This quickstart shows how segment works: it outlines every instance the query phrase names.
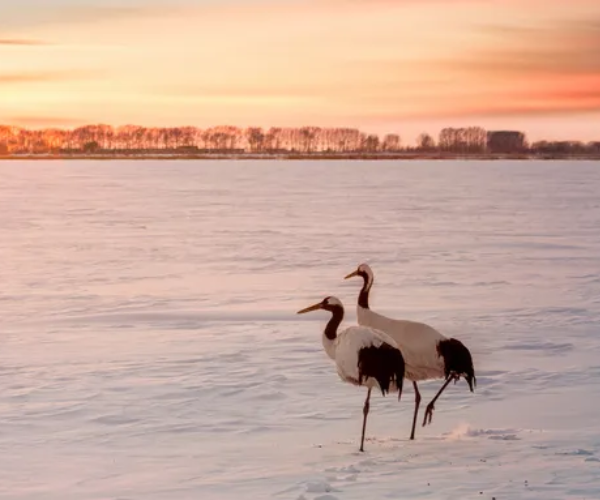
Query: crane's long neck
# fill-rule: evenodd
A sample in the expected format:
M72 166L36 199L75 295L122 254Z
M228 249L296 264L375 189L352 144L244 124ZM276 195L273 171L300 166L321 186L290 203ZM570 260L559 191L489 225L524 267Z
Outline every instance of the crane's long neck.
M365 272L361 272L360 275L363 279L363 286L359 294L358 301L358 305L363 308L369 309L369 295L373 282L373 277L369 275L369 274Z
M333 314L326 326L322 338L323 346L327 354L331 359L335 360L337 332L340 324L344 316L344 307L336 306L328 310Z
M333 314L326 326L324 332L326 338L331 341L335 340L337 337L337 332L338 328L342 321L344 316L344 308L339 306L335 306L328 310Z

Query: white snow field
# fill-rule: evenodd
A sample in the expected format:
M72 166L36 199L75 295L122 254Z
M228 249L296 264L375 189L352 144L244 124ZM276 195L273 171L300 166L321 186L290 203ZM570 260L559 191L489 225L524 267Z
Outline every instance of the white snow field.
M587 162L184 162L31 162L0 163L0 498L13 500L412 499L583 500L600 498L600 163ZM320 344L326 312L297 316L295 312L333 293L347 305L344 325L355 324L355 306L360 283L342 278L366 260L376 273L371 307L393 317L427 321L449 336L459 337L473 352L478 379L476 393L470 394L464 381L449 387L436 406L432 426L417 428L417 440L409 441L413 402L412 384L406 383L402 401L373 392L364 454L358 451L365 390L341 382ZM443 381L422 383L422 411Z

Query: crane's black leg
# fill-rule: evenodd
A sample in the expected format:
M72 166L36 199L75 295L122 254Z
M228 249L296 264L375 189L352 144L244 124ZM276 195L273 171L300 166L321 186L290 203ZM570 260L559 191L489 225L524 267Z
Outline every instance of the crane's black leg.
M453 377L449 376L444 384L430 403L427 405L424 417L423 425L424 427L427 423L431 424L434 407L436 401L449 384Z
M419 407L421 400L421 396L416 382L414 381L413 380L413 385L415 393L415 405L414 414L411 433L410 437L410 441L415 439L415 430L417 419Z
M370 401L371 389L369 387L363 409L363 421L361 441L360 450L362 452L364 452L364 444L366 425L367 417L369 410L370 406L369 399Z

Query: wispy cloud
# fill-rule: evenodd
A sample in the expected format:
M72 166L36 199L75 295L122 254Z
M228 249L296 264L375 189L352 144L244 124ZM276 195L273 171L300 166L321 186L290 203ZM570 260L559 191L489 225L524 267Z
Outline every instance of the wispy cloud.
M50 71L26 72L8 72L0 73L0 85L7 85L35 83L42 83L73 80L91 77L98 74L98 72L94 72L78 70Z
M523 75L557 73L600 73L600 19L583 19L562 23L555 23L542 27L500 26L488 27L487 34L498 35L495 45L477 49L463 59L449 62L455 67L471 72L508 75L515 74Z
M138 18L156 14L165 13L166 7L154 7L146 6L130 7L112 6L90 5L82 5L78 6L70 6L53 10L52 20L68 23L85 23L126 18Z
M3 11L0 21L0 29L7 31L42 28L56 26L75 26L122 20L162 16L177 12L177 5L170 5L166 3L146 2L127 6L82 0L70 3L56 3L45 0L41 3L36 0L22 0L16 5L12 5Z
M0 38L0 46L40 46L51 45L47 42L38 40L30 39L16 39L18 38L12 39Z
M51 127L75 127L87 123L83 120L79 119L72 119L60 116L41 116L27 115L25 116L17 116L9 117L7 122L22 127L38 127L42 128Z
M516 115L544 115L548 114L594 112L600 111L600 82L600 19L571 19L564 22L556 21L530 26L512 24L487 26L479 32L484 38L464 52L450 55L443 59L422 63L425 74L437 74L446 78L447 84L445 93L438 90L430 96L429 106L423 106L421 110L408 112L411 117L440 117L447 116L466 117Z

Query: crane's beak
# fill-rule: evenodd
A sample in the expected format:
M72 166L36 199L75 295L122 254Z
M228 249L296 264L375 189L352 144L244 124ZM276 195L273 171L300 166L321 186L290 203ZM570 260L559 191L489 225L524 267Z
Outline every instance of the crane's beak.
M356 270L346 276L345 277L344 279L348 279L353 277L358 276L358 270Z
M301 310L296 313L298 314L302 314L317 310L321 309L322 307L322 303L318 303Z

